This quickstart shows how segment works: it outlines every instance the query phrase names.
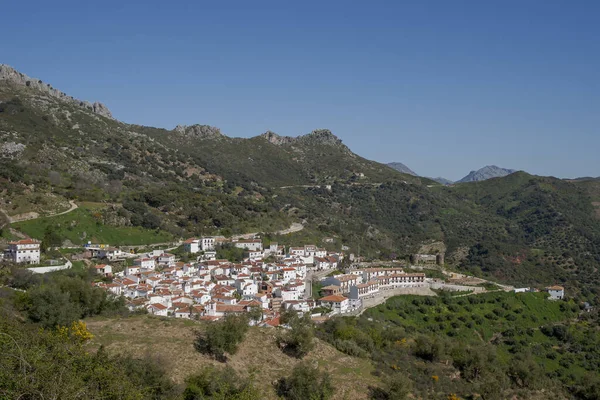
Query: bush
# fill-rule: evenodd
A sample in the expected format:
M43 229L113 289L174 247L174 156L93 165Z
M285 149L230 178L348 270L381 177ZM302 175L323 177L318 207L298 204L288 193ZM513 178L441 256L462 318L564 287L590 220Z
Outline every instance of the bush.
M308 314L302 318L298 318L296 313L296 317L287 322L290 325L291 329L284 331L277 339L279 345L286 354L298 358L302 358L314 348L314 328L311 320Z
M335 392L328 373L319 371L319 369L303 362L295 366L290 376L282 378L277 382L277 394L288 400L327 400L331 398Z
M216 359L223 362L226 361L226 353L232 355L236 353L239 345L243 340L248 328L248 318L244 315L228 315L223 320L214 322L207 325L205 332L198 332L194 345L197 351L206 354L212 355Z
M220 369L213 367L206 367L200 373L190 376L185 380L186 386L183 395L183 400L226 399L260 400L261 397L251 380L247 380L240 377L231 367L227 367Z
M433 339L426 336L420 336L415 340L414 353L415 355L420 358L427 361L439 361L443 354L443 344L437 338Z

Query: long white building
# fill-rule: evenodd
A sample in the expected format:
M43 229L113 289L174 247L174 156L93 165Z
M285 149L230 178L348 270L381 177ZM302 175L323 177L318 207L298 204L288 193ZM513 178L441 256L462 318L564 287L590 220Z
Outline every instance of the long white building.
M16 263L39 264L40 260L40 241L33 239L22 239L24 240L14 241L9 243L9 247L5 251L4 258L8 260Z

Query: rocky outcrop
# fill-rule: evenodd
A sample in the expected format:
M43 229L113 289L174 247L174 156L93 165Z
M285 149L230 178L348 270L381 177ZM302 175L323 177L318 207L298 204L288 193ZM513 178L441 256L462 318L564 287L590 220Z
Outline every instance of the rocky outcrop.
M0 145L0 157L11 158L18 158L25 149L26 147L24 144L12 142L8 142Z
M269 142L276 145L281 145L292 144L296 139L292 137L286 136L281 136L271 131L267 131L261 135L260 136Z
M98 102L92 103L76 99L55 88L39 79L32 78L24 74L5 64L0 64L0 81L8 82L9 84L26 87L36 91L41 92L50 96L67 102L77 106L82 107L96 114L112 119L112 115L109 109L103 104Z
M180 134L192 137L201 138L209 138L222 137L224 136L221 132L219 128L207 125L202 125L196 124L191 126L181 125L177 125L174 130Z
M317 129L306 135L301 136L297 139L305 141L317 142L323 144L339 146L343 146L342 140L333 134L330 130L326 129Z

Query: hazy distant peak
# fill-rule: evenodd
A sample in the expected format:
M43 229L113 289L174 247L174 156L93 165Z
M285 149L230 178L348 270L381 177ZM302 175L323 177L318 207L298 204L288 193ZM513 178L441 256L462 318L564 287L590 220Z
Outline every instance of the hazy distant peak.
M386 164L390 167L402 173L413 175L413 176L417 176L417 174L412 170L404 164L400 162L393 162Z
M457 182L463 183L466 182L473 182L486 180L492 178L501 177L509 175L517 171L516 170L503 168L493 165L488 165L476 171L472 171L466 176Z

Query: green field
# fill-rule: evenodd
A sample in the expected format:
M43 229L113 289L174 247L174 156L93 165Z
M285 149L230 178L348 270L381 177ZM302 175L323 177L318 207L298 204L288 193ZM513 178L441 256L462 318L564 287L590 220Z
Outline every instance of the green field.
M64 240L68 240L77 245L85 244L89 241L96 243L104 243L114 245L136 245L158 243L172 241L173 237L167 232L129 226L121 227L105 225L101 221L102 205L91 203L86 203L70 213L52 217L47 217L16 223L11 226L35 239L43 239L48 229L53 229Z

